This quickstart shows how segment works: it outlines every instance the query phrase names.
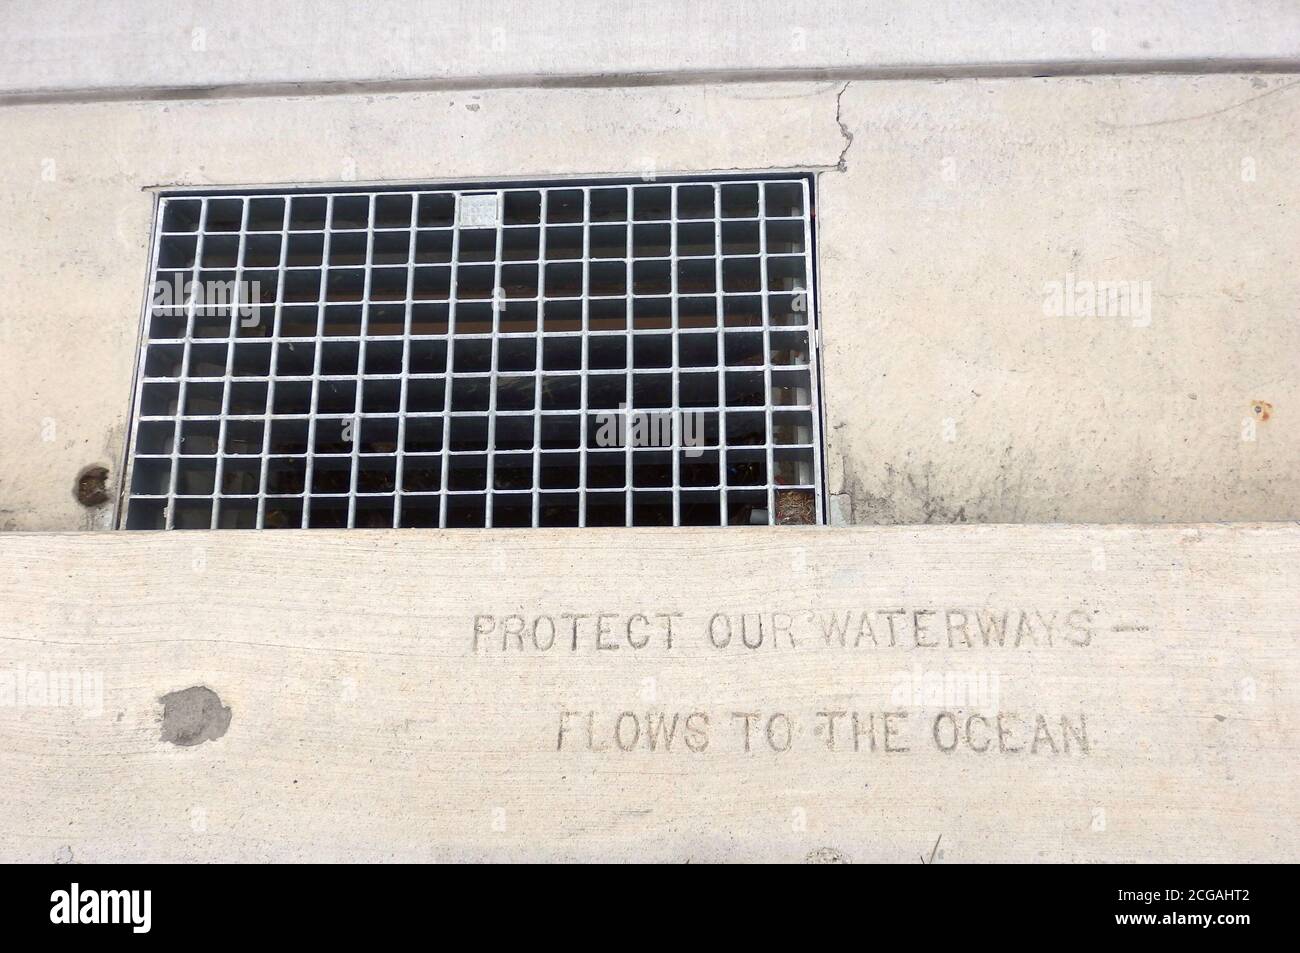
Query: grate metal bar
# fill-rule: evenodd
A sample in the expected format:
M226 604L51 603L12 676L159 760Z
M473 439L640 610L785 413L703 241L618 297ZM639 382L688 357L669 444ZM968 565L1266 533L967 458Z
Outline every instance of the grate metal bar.
M822 441L822 408L820 386L821 327L815 311L816 293L815 283L816 275L812 255L814 237L812 230L813 217L809 214L803 217L805 272L805 308L810 372L807 402L810 408L812 425L808 439L813 446L811 484L814 497L816 519L820 522L825 519L826 507L823 466L824 448ZM806 210L813 206L809 180L800 180L802 195L802 208Z
M257 506L254 525L259 528L267 526L266 518L267 486L269 470L268 462L278 363L278 351L281 328L282 301L277 293L272 320L273 322L268 366L267 397L264 409L263 426L260 440ZM290 204L286 201L283 208L281 225L279 258L277 267L276 288L283 287L287 256ZM222 453L227 450L223 444Z
M164 512L165 528L170 529L175 528L174 516L180 466L180 452L185 436L182 429L183 416L187 411L187 380L183 377L177 381L174 433L171 451L171 460L167 496L167 504ZM193 325L196 317L198 305L196 297L192 293L188 296L185 311L185 330L182 352L182 370L190 366ZM199 266L204 250L204 232L209 204L204 200L200 208L199 231L196 241L196 253L191 277L197 283L199 274Z
M761 297L763 346L763 353L769 357L763 363L764 392L770 395L772 391L771 357L772 353L769 286L767 236L765 212L766 206L766 194L761 194L759 204L759 221L758 234L760 262L764 263L760 270L760 287L763 293ZM773 407L770 398L764 404L765 428L768 437L765 447L765 465L767 476L767 511L774 519L777 512L777 480L774 469L773 430ZM760 185L760 191L765 187Z
M374 235L373 226L375 197L371 193L367 198L367 220L360 339L358 343L357 370L359 376L354 395L354 427L352 435L349 480L347 526L352 529L356 526L357 494L358 489L362 419L366 390L370 382L365 376L373 271L372 264ZM327 282L323 280L321 288L322 300L327 298Z
M313 346L310 407L317 407L320 399L324 325L326 313L326 296L323 290L318 289ZM311 451L316 447L318 424L318 417L311 413L308 422L303 488L304 494L310 494L315 478L315 456ZM331 232L325 231L322 237L322 262L329 263L331 254ZM309 527L309 510L308 501L305 497L298 520L300 527ZM325 221L327 225L332 221L334 196L326 196ZM277 301L283 301L283 296L279 291L286 286L282 284L277 289ZM324 284L329 275L321 275L319 283ZM284 344L277 344L275 349L278 355ZM263 465L270 469L269 459Z
M400 376L400 389L394 484L394 503L392 527L397 528L402 525L402 494L395 491L404 485L406 455L405 451L408 415L408 392L409 388L412 338L411 333L411 315L415 273L412 265L414 261L418 202L412 199L408 224L409 237L406 252L407 279L403 315L402 340L402 362Z
M254 281L263 286L247 322L236 299L214 317L196 295L146 308L127 473L126 528L739 525L822 522L824 512L811 183L806 177L781 175L438 189L222 193L161 198L151 264L153 281L231 282L238 296Z
M682 447L682 424L680 392L680 342L679 338L680 304L679 239L677 225L679 219L678 198L678 186L673 184L671 194L671 206L670 219L672 232L670 236L671 344L671 364L672 368L671 391L671 419L672 429L671 444L672 526L681 526L681 503L680 458Z
M458 295L457 276L459 271L460 229L454 229L451 236L452 244L450 256L451 268L449 278L448 307L448 323L444 375L444 382L452 381L457 335ZM441 461L439 470L440 494L438 501L439 511L439 527L448 526L448 503L451 433L451 411L452 403L449 382L444 397L441 434ZM453 202L453 221L458 220L460 212L460 197L456 196Z
M720 185L714 184L713 189L714 215L714 248L717 253L715 260L716 324L717 328L717 382L719 407L724 405L726 392L725 355L725 309L723 259L722 251L725 247L722 229L722 193ZM727 453L723 438L726 422L726 414L719 412L719 465L721 477L720 484L720 524L726 526L730 524L730 515L728 491L728 466Z
M634 484L634 467L633 442L630 438L630 430L624 430L629 433L625 449L626 487L624 505L626 526L633 526ZM635 336L628 334L626 349L626 398L623 405L630 412L634 406L635 358L634 350ZM626 279L625 290L632 296L635 291L635 224L630 224L626 230ZM634 190L630 186L625 189L626 216L630 223L634 218ZM635 315L634 298L628 297L626 319L628 328L635 328ZM620 421L619 425L628 429L628 422Z
M540 410L532 425L532 459L533 473L531 493L531 526L541 526L541 518L542 430L542 417L540 411L543 399L543 371L544 352L543 347L544 335L537 333L534 360L535 379L534 384L534 407ZM539 197L538 268L538 293L545 292L545 263L547 259L546 230L544 226L548 213L548 191L543 191ZM539 303L536 317L540 328L543 317ZM585 525L585 507L579 514L579 525ZM584 396L586 385L584 381L581 385Z
M490 377L485 465L486 471L484 501L486 527L493 527L493 512L495 479L497 406L500 387L499 361L500 331L504 312L502 278L503 233L502 226L503 194L496 192L497 213L494 228L494 243L491 322L493 330L490 340Z
M227 438L227 420L226 411L231 394L235 348L228 346L224 370L221 403L222 414L218 424L218 450L225 446ZM216 529L218 516L222 503L225 456L219 452L215 461L212 504L209 525L209 529ZM247 199L241 199L240 230L238 241L235 274L235 289L242 288L241 277L244 257L248 204ZM227 332L230 339L236 338L240 312L237 307L231 309Z

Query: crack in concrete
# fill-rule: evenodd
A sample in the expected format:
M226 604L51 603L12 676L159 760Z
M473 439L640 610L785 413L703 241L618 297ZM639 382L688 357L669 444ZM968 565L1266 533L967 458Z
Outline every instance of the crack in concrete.
M841 172L845 172L847 168L847 155L854 141L854 135L841 118L842 97L852 84L852 80L847 80L836 96L836 109L835 120L845 141L844 146L840 153L836 167Z
M1100 125L1115 129L1135 129L1194 121L1217 116L1250 104L1280 92L1300 86L1300 79L1271 89L1266 92L1212 111L1186 116L1176 117L1134 124L1118 124L1104 122Z

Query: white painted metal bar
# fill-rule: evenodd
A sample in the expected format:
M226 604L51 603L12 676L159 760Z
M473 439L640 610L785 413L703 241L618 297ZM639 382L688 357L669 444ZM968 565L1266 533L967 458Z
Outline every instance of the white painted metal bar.
M536 339L534 369L534 408L540 412L535 414L532 426L533 443L532 448L533 473L531 495L531 525L538 528L541 524L541 513L540 498L542 457L541 452L543 418L541 413L543 374L545 317L543 300L546 289L546 283L548 190L542 190L539 198L538 251L538 295L536 319Z
M324 327L328 308L327 304L328 266L331 253L331 233L329 227L333 219L334 195L327 195L324 216L325 231L322 236L322 261L318 290L316 323L312 359L313 363L310 412L306 441L300 526L309 527L311 495L313 487L315 454L318 422L322 385L322 363L324 347ZM355 442L357 438L357 422L354 418L350 431ZM286 296L287 286L282 283L278 292L282 299ZM277 355L283 345L276 344Z
M577 525L584 528L587 524L588 434L588 401L590 330L591 270L591 187L583 187L582 192L583 226L582 282L580 348L578 430L579 434L578 478L577 482L578 502Z
M451 434L451 411L456 393L454 367L458 312L457 295L461 230L455 227L452 232L452 245L449 256L450 264L448 302L448 320L445 358L443 408L441 441L439 513L439 527L447 527L449 510L449 481ZM460 207L460 195L455 195L452 204L452 222L459 221Z
M132 454L140 439L140 428L143 411L141 404L146 360L155 320L154 310L157 291L157 275L163 231L163 218L166 211L166 201L160 197L155 203L153 228L154 236L151 244L148 270L149 280L142 309L142 334L136 350L136 365L133 384L132 419L127 438L126 459L123 469L123 482L115 502L114 525L120 527L127 526L127 504L134 488L135 474L135 460ZM176 442L175 426L173 422L171 446ZM166 507L165 498L161 506Z
M765 216L768 197L765 185L759 184L758 192L759 285L764 358L763 367L765 401L764 406L764 458L768 524L773 526L777 521L777 479L774 467L774 451L775 434L773 428L772 374L773 352L771 340L770 294L766 220Z
M213 481L213 495L211 507L209 528L218 529L223 497L224 462L227 458L225 447L227 437L228 409L232 394L233 367L237 348L238 330L240 323L240 301L243 296L242 277L250 202L247 197L240 197L241 213L236 255L233 299L230 303L231 311L227 336L225 364Z
M366 384L370 379L366 374L366 353L372 292L375 201L375 194L366 196L368 204L365 259L361 313L361 332L357 356L356 378L348 499L347 528L355 528L360 461L359 457L364 425L364 403ZM322 279L322 293L328 300L328 271ZM305 487L307 496L304 502L304 509L310 506L312 487ZM314 454L315 446L309 446L308 452Z
M719 523L723 526L730 525L726 439L727 415L725 359L726 335L726 300L724 294L722 206L722 185L713 184L713 212L715 269L717 373L717 403L719 410L717 417L718 434L719 502Z
M273 406L277 373L279 340L286 264L288 255L290 216L292 199L285 197L280 234L281 245L277 272L276 291L273 309L273 323L270 345L266 401L264 409L261 451L259 455L259 485L255 526L260 529L265 527L268 478L269 474Z
M670 286L671 372L671 404L669 421L671 428L670 462L672 526L681 526L680 455L682 447L681 432L683 422L680 407L680 342L679 338L680 310L680 280L678 260L678 210L679 186L673 183L670 194L669 235Z
M492 331L490 339L490 366L484 482L484 493L485 527L492 527L495 484L496 442L496 412L501 379L499 368L499 354L505 295L502 280L504 194L498 190L495 194L497 204L494 228L494 246L493 275L491 291L491 308L489 316Z
M201 205L196 236L192 278L195 283L188 291L186 302L185 332L175 408L176 422L171 458L168 495L165 510L165 529L175 529L176 502L181 451L184 437L187 391L187 381L189 374L195 316L197 312L197 291L204 248L209 201L204 199Z
M406 258L407 281L403 305L402 358L397 428L395 473L393 490L394 494L392 527L398 528L403 525L403 504L405 492L405 469L408 396L411 360L411 334L415 271L414 264L416 253L419 196L411 195ZM444 403L448 397L444 389Z
M625 461L625 526L633 526L635 473L632 429L633 415L636 411L635 402L635 382L636 378L635 351L636 303L635 266L635 189L630 186L625 189L626 251L626 297L625 326L627 331L624 415L620 422L626 445L624 449Z
M815 234L812 226L814 215L812 187L810 180L800 180L802 221L804 235L803 252L805 275L804 327L808 336L809 404L812 428L809 440L812 446L813 470L811 480L815 503L815 519L819 524L827 519L823 469L824 461L823 427L825 419L820 390L821 325L815 285L814 250Z

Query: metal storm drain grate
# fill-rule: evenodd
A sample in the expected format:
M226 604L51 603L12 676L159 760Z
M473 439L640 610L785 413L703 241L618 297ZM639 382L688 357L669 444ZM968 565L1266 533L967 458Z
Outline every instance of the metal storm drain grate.
M176 195L161 200L134 408L124 526L132 528L426 527L787 524L823 521L810 182L786 177L360 192Z

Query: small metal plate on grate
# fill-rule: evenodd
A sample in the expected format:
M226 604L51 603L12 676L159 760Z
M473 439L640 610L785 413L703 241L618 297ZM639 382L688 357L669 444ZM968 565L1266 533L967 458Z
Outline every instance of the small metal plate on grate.
M496 228L500 220L500 196L496 193L490 194L467 194L462 196L459 205L457 222L460 228Z
M396 190L166 195L160 201L127 467L125 528L434 527L808 524L823 521L811 182L802 176L781 176Z

